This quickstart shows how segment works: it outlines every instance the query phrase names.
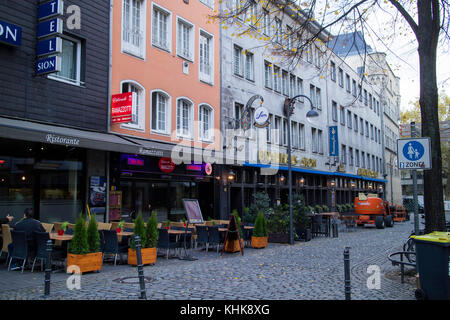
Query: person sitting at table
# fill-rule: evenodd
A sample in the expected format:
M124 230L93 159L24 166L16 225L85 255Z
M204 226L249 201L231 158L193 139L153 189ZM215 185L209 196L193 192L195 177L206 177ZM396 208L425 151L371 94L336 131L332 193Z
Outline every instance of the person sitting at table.
M42 225L38 220L33 219L33 211L30 207L24 210L24 215L23 219L16 223L14 227L14 231L25 231L28 245L28 255L33 258L35 255L36 248L35 243L35 237L34 232L47 232ZM13 246L12 242L8 247L9 252L12 252Z
M14 217L9 215L9 214L5 217L7 218L0 218L0 225L3 224L8 224L12 221Z

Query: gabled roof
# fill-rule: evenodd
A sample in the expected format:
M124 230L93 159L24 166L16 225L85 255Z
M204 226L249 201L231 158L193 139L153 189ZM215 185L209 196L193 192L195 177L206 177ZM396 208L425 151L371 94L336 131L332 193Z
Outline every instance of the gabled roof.
M339 56L350 56L360 54L369 53L373 52L372 48L366 43L364 37L360 31L350 33L337 36L332 40L328 44L328 46L333 52Z

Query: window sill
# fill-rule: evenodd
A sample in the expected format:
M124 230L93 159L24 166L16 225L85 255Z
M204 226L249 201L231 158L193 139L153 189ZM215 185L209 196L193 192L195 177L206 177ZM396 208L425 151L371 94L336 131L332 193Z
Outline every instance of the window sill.
M189 62L194 63L194 59L190 57L177 53L177 56L185 61Z
M152 43L152 46L160 50L164 51L168 53L171 53L170 47L168 48L164 47L154 43Z
M140 127L132 125L122 124L121 123L120 128L124 129L137 131L144 132L145 132L145 128Z
M48 74L47 79L53 80L67 84L75 86L80 87L86 88L85 83L80 81L76 81L76 82L64 79L54 75L49 75Z
M129 51L125 49L123 49L122 52L123 53L125 54L141 60L145 61L145 56L143 55L137 54L133 52Z

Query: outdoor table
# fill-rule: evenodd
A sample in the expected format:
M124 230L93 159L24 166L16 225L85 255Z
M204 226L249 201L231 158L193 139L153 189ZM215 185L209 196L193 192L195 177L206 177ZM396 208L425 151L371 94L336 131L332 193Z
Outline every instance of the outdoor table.
M73 239L73 235L63 234L64 235L59 235L56 233L49 233L50 239L52 240L69 241Z

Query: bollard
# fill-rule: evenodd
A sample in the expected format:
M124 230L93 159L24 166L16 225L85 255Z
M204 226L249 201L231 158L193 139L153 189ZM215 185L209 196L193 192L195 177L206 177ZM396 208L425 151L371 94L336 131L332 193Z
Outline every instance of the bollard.
M345 300L351 300L351 289L350 270L350 256L349 251L350 247L346 247L344 253L344 266L345 286Z
M136 253L137 261L138 276L139 278L140 290L141 296L140 294L140 299L146 300L147 299L146 295L145 284L143 268L142 260L141 249L140 239L138 235L136 235L135 238Z
M44 291L45 296L51 295L50 294L50 288L51 268L51 259L52 245L52 241L50 240L48 240L46 246L47 256L46 260L45 277L45 293Z

